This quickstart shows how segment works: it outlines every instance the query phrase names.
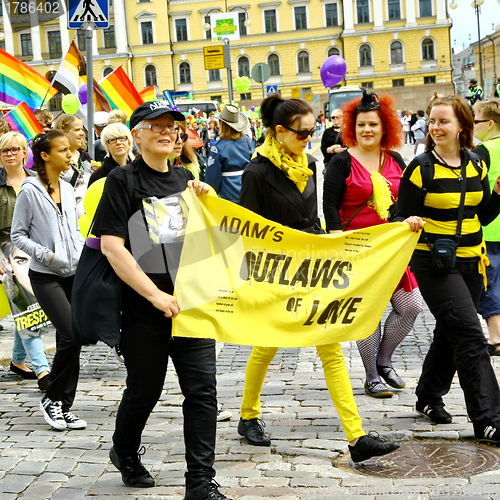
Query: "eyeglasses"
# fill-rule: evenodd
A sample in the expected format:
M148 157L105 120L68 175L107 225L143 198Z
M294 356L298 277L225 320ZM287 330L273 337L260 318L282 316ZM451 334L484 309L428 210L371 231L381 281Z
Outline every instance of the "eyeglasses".
M179 127L176 125L166 125L159 123L154 123L147 126L139 127L137 128L139 129L149 129L153 132L158 133L165 133L166 130L171 135L177 135L178 133Z
M124 136L120 136L122 137L112 138L107 140L108 145L109 144L113 144L117 142L118 141L122 142L120 143L128 142L128 137Z
M291 128L287 127L283 125L284 128L293 132L298 135L297 136L297 140L306 140L309 136L313 137L316 130L315 129L309 130L304 129L300 130L298 130Z
M12 154L14 156L18 155L21 150L21 148L17 147L12 147L14 148L5 149L1 150L0 153L1 156L7 156L10 154Z

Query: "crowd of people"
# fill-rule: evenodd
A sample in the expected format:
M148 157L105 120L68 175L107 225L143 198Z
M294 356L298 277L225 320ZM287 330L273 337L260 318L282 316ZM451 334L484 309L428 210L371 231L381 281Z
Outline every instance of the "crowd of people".
M36 379L43 396L39 405L46 422L56 429L84 429L88 424L71 411L77 393L80 348L73 335L71 315L72 285L84 244L99 249L123 284L121 337L119 347L127 372L126 387L117 413L110 458L127 486L151 488L156 481L142 463L141 436L161 393L170 356L175 367L183 395L184 436L186 452L186 500L226 499L215 479L214 465L218 411L216 391L216 355L214 339L171 338L172 321L182 310L174 292L174 266L165 256L165 246L182 240L185 228L180 193L188 187L200 197L210 192L280 224L311 234L339 233L400 221L421 234L410 262L390 299L391 311L368 338L356 342L366 371L364 390L369 397L387 398L406 386L392 362L393 352L410 331L425 299L436 321L434 335L416 390L416 411L436 424L451 424L452 418L443 401L457 372L477 440L500 443L500 391L489 356L500 356L500 99L476 103L473 110L461 96L435 97L426 110L397 112L393 98L364 91L362 96L331 112L331 128L305 101L272 95L261 102L260 121L250 120L235 106L227 104L218 116L203 120L174 111L165 102L143 103L129 116L118 110L96 116L96 154L93 159L86 151L86 133L80 118L62 113L55 121L41 109L35 115L44 129L31 143L33 169L27 168L30 146L22 135L11 131L0 118L0 191L6 201L0 208L1 275L12 304L20 310L37 302L56 330L56 352L50 368L43 349L44 325L32 330L15 329L11 371L27 379ZM339 415L354 463L393 452L400 444L364 430L339 342L317 346L328 390ZM238 432L252 446L271 446L260 410L260 396L269 365L280 347L254 346L247 363ZM148 249L138 258L132 251L134 230L148 218L134 216L162 199L168 213L177 215L175 231L149 231ZM92 236L80 234L78 203L88 185L106 177L105 187L93 221ZM318 213L316 159L305 151L319 129L324 163L323 224ZM398 151L404 142L414 144L415 157L407 166ZM484 337L477 311L488 321L489 341ZM482 144L474 148L473 136Z

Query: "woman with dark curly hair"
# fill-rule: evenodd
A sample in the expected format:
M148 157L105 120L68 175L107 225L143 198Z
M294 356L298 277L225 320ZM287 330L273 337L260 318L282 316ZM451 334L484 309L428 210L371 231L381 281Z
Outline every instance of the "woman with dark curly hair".
M80 347L74 343L71 316L71 294L74 276L83 246L84 240L78 228L75 199L72 186L59 177L71 168L71 154L69 141L61 130L51 130L37 135L32 142L34 164L39 177L27 177L23 183L14 210L11 233L11 240L18 248L30 256L29 276L34 294L43 310L56 329L56 349L45 397L41 400L40 405L46 422L56 429L84 429L88 423L69 412L75 397L79 375L79 365Z
M363 96L348 103L342 108L342 138L348 150L337 154L326 170L324 185L324 211L327 230L331 233L368 227L388 222L389 207L396 201L401 174L405 167L402 157L392 150L402 145L402 134L400 121L394 107L394 100L388 95L378 96L363 89ZM381 323L370 337L357 342L366 373L365 393L372 397L392 397L393 393L380 379L395 388L405 388L405 383L397 374L392 364L392 354L409 332L422 306L422 299L415 278L408 269L391 297L392 310L384 323L383 336Z

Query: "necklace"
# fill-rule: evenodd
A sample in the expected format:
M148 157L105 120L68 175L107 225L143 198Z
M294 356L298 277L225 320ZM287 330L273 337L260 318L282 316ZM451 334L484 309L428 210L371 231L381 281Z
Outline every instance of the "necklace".
M460 167L454 167L449 165L439 154L434 148L432 151L443 164L450 169L455 173ZM464 180L463 179L460 169L458 179L460 181Z

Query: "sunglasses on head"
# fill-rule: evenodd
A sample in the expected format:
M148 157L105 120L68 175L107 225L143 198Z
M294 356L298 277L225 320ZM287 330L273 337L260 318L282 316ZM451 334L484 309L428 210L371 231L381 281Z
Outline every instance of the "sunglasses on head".
M294 129L283 125L284 128L293 132L297 135L297 139L300 140L306 140L309 136L313 137L316 130L315 129L309 130L305 129L299 130Z

